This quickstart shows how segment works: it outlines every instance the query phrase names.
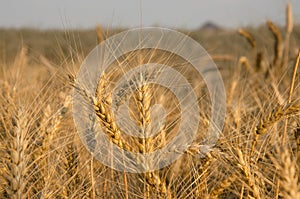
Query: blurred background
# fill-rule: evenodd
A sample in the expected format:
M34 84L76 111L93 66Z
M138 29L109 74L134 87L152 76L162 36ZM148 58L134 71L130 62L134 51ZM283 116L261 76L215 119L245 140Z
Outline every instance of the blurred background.
M47 29L52 28L68 29L71 28L92 28L99 23L104 26L117 27L131 27L150 26L156 25L174 28L190 28L195 29L200 27L209 22L224 27L236 28L242 26L258 26L268 18L276 23L283 24L285 20L284 10L285 6L289 1L292 5L294 10L294 17L295 21L300 21L300 1L298 0L201 0L153 0L149 1L141 0L88 0L84 1L80 0L9 0L1 0L0 13L0 27L12 28L13 27L26 27Z

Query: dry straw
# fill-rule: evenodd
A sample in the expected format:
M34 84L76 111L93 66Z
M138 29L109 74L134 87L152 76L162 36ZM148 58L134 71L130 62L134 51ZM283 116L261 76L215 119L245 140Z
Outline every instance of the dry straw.
M288 103L291 103L292 99L292 97L295 85L295 80L297 72L298 67L299 65L300 55L300 51L299 49L298 55L295 62L293 73L293 75L291 79L289 94L288 99ZM287 132L288 118L285 118L285 123L284 130L282 138L282 144L284 145L286 141Z

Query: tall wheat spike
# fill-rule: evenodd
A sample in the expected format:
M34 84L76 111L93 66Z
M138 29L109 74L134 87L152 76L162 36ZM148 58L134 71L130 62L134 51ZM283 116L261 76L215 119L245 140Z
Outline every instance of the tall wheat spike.
M293 17L292 8L290 3L289 2L286 8L286 31L285 40L284 55L282 63L283 67L286 68L289 60L290 42L290 37L293 30Z
M244 29L239 29L238 32L240 35L244 37L253 49L255 49L257 45L256 42L256 41L253 35L248 31Z
M111 141L119 147L128 151L133 151L135 147L132 147L130 143L123 138L122 137L122 133L117 126L114 119L111 115L109 110L111 102L109 95L105 91L105 87L107 83L107 78L105 74L103 74L100 81L98 85L97 93L96 97L91 96L87 93L85 89L75 86L75 79L72 77L70 77L71 83L89 102L93 104L95 112L99 121L103 126L104 129ZM162 195L166 194L167 189L164 183L156 173L152 172L147 172L145 176L147 184L155 190L158 190ZM147 98L144 98L149 94L139 93L142 95L140 99L141 99L141 103L139 103L140 116L144 123L149 122L149 113L142 107L145 105L149 106L150 105ZM139 152L144 152L146 147L142 144L137 144ZM144 92L145 87L143 88L138 92ZM145 144L150 147L148 142L143 144Z
M282 43L282 35L278 27L272 22L268 20L267 23L268 27L271 32L273 36L275 41L274 48L274 57L272 65L273 67L277 67L278 68L281 63L282 58L283 54Z
M9 158L11 159L6 161L7 168L8 173L4 176L7 182L7 186L5 189L8 197L10 198L19 199L26 198L27 180L27 165L28 159L29 150L28 152L29 144L27 138L28 134L26 124L26 119L24 119L24 113L20 109L16 118L15 119L16 123L13 130L12 129L10 136L6 139L10 140L7 146Z
M99 45L102 41L104 41L105 38L104 35L102 27L99 25L96 26L96 32Z
M255 57L255 70L257 71L262 70L264 62L264 56L263 52L260 52L257 48L257 44L255 39L253 35L248 31L244 29L240 29L239 28L238 33L245 38L252 48L253 52L253 56ZM241 57L239 61L239 63L242 63L248 68L246 69L252 72L252 68L250 68L250 64L249 60L245 57Z

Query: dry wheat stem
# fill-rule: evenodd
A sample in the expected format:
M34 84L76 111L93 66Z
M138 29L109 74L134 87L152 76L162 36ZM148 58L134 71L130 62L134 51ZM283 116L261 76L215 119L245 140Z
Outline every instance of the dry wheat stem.
M289 94L288 99L288 103L291 103L293 93L295 84L295 80L297 72L298 67L299 65L300 55L300 51L299 49L298 55L295 62L293 73L293 75L291 79ZM285 120L284 131L283 130L282 140L282 144L283 146L286 142L287 130L288 123L288 119L286 116Z

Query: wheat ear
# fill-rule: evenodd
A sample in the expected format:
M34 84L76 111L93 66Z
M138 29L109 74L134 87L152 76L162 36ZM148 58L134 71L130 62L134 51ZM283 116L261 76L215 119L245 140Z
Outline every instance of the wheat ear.
M88 101L88 103L92 104L96 115L98 120L102 124L105 131L105 132L114 144L115 144L119 147L126 150L131 151L132 149L131 145L125 140L121 137L121 133L113 119L110 113L107 109L107 105L112 102L106 98L104 97L103 96L104 91L102 90L107 82L103 79L105 79L105 75L104 73L102 80L99 84L101 84L98 88L96 93L97 97L90 94L83 88L78 84L75 83L76 79L72 76L69 76L70 82L70 83L78 92L78 93ZM100 101L96 98L100 96Z
M239 149L237 149L238 161L239 159L238 165L237 165L241 170L245 176L247 180L247 182L251 189L252 193L254 197L255 198L260 199L261 197L260 198L259 186L256 185L256 182L254 177L252 173L251 174L251 169L250 165L246 162L245 158L241 150Z
M63 187L63 189L62 196L70 198L72 198L72 195L77 191L78 185L82 184L81 183L81 177L78 173L79 167L78 169L79 161L79 155L75 146L74 145L72 142L66 146L64 160L63 158L63 163L65 170L66 183Z
M280 194L282 194L284 198L289 199L291 199L300 198L300 189L298 183L298 176L296 159L293 160L291 157L291 153L289 151L286 147L282 147L280 151L280 158L276 158L272 157L272 160L274 164L279 171L279 185L282 189L280 190Z
M282 119L286 116L289 116L294 115L300 112L300 103L298 102L292 102L285 105L281 105L271 111L267 116L268 117L263 118L256 127L254 134L254 139L252 145L250 156L252 156L253 153L258 140L259 136L265 134L270 127Z
M272 22L268 20L267 23L268 27L272 34L275 40L274 49L274 54L273 65L274 67L278 67L281 61L283 52L282 51L282 36L280 31L278 27Z
M240 35L244 37L253 49L257 48L256 47L256 41L253 36L250 32L244 29L239 29L238 32Z
M82 88L75 83L75 77L69 76L71 84L77 91L91 103L92 103L96 114L99 121L102 124L105 131L110 138L113 143L119 147L128 151L132 151L133 147L124 139L121 137L121 133L107 108L111 103L108 96L104 89L107 83L106 76L104 73L100 79L96 94L98 97L94 97L88 94L85 89ZM146 175L146 180L148 184L156 190L165 195L167 189L165 183L161 180L159 176L153 172L147 172ZM144 151L144 146L138 144L139 151ZM143 117L148 118L142 114ZM143 96L141 100L144 100Z
M139 139L143 143L138 145L139 147L139 151L143 153L147 153L151 151L153 147L152 138L148 137L150 125L151 125L150 114L151 94L149 85L143 85L144 83L142 78L139 83L140 84L138 89L137 90L136 105L138 109L140 126L142 127L142 132L146 138ZM146 197L150 196L149 190L150 191L148 186L150 186L155 190L159 191L160 195L165 195L167 192L167 188L165 182L161 179L159 175L154 172L146 172L144 176L146 180L147 183L146 188Z
M282 64L285 69L287 65L289 60L290 36L293 30L293 18L292 7L290 3L289 2L286 8L286 29L285 42L283 62Z
M225 190L231 186L233 182L237 179L237 176L233 174L233 175L228 176L227 178L220 183L219 184L213 191L212 189L212 191L207 198L207 199L210 198L218 198L223 192Z
M26 121L24 117L24 113L20 107L13 123L15 123L12 129L6 134L8 135L7 140L7 153L8 157L6 162L7 168L7 172L3 176L7 183L4 189L6 193L9 198L18 199L25 199L26 197L27 181L28 183L27 173L28 171L27 166L29 154L29 148L30 144L28 138L28 131Z
M97 25L96 28L97 39L99 44L103 41L104 41L104 36L103 31L100 25Z

